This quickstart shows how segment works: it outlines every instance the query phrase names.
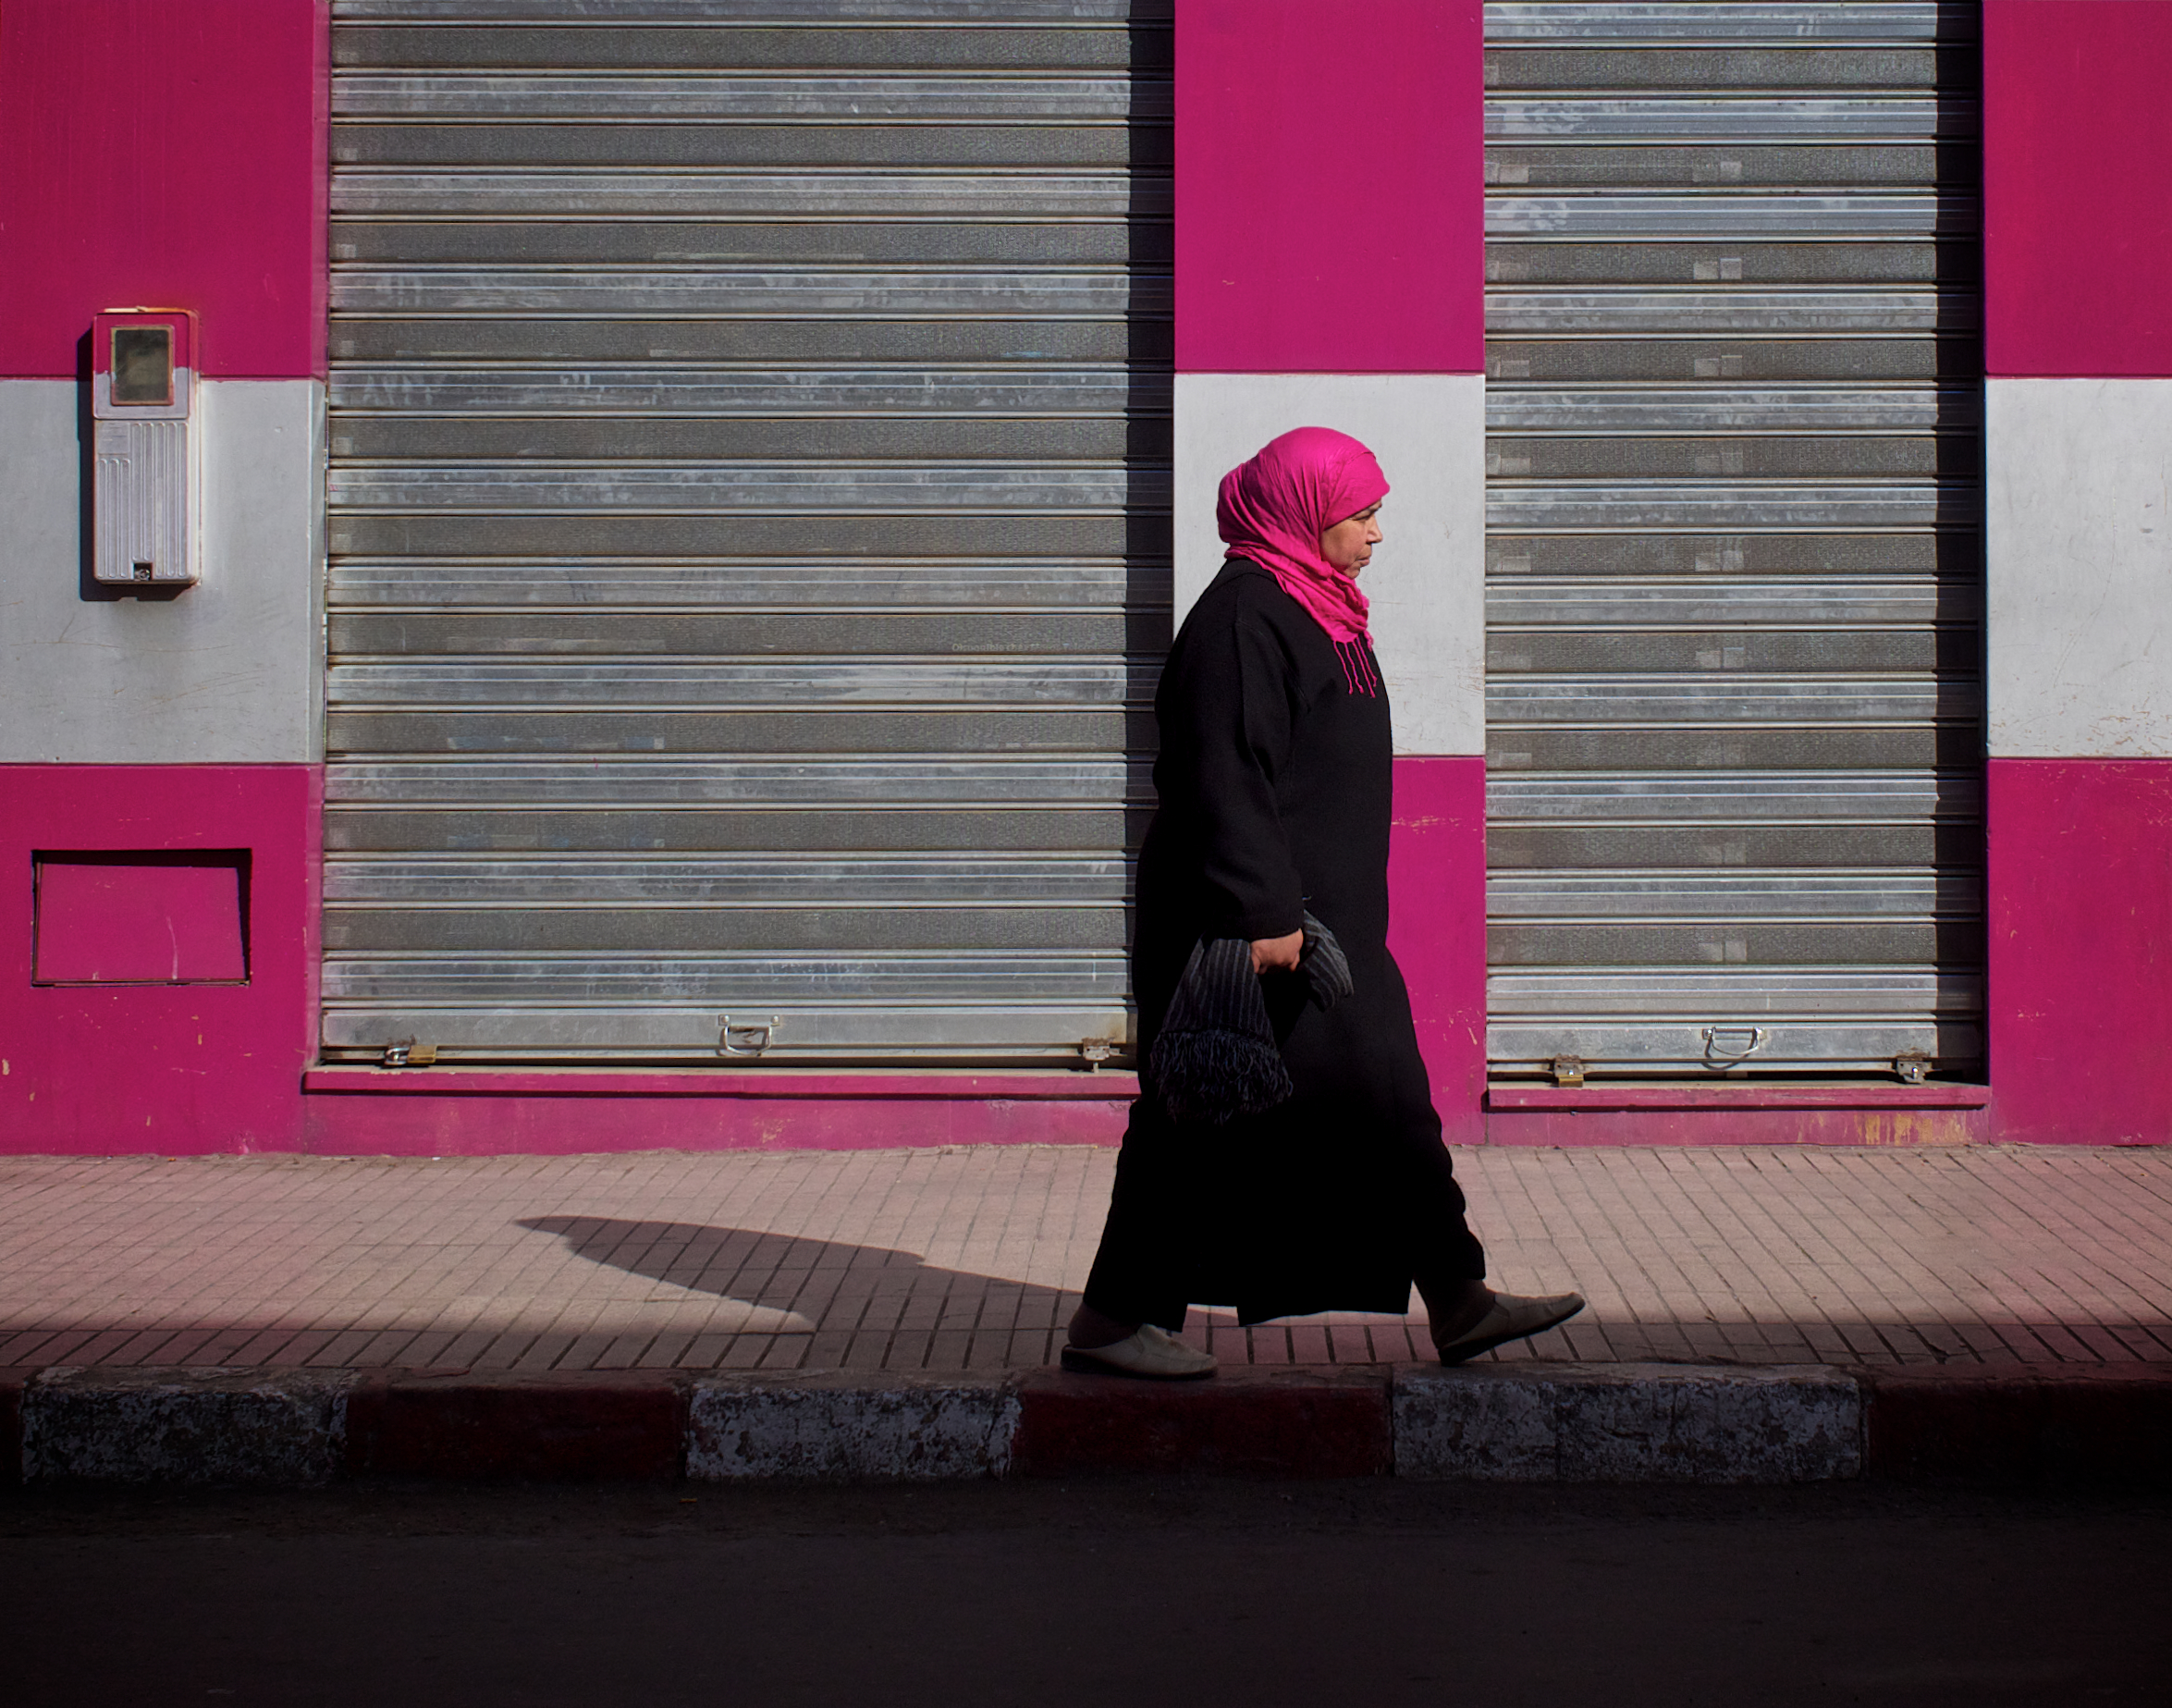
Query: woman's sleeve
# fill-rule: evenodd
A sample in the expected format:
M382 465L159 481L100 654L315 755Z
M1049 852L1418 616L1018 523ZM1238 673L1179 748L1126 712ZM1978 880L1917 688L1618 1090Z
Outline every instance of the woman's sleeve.
M1231 621L1191 635L1172 662L1176 673L1161 701L1163 751L1182 758L1170 781L1189 792L1188 814L1198 827L1201 869L1209 916L1202 922L1202 935L1258 940L1284 936L1303 927L1303 886L1276 805L1276 781L1290 755L1292 665L1272 628L1239 608Z

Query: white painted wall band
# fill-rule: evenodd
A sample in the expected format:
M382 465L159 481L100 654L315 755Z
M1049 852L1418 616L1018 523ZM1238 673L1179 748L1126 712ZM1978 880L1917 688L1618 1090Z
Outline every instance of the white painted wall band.
M1484 379L1478 375L1178 375L1175 381L1174 506L1175 603L1178 622L1219 569L1224 554L1215 525L1215 497L1221 475L1281 433L1300 425L1329 426L1356 436L1375 450L1393 489L1380 517L1384 537L1362 583L1371 601L1373 636L1393 705L1396 752L1411 756L1475 756L1484 752Z
M203 381L197 421L202 436L202 584L159 598L84 598L81 538L84 461L79 436L79 392L73 380L0 380L0 675L6 716L0 719L0 763L296 763L318 759L322 746L324 387L317 380Z
M2172 379L1994 379L1986 385L1986 689L1989 751L1994 757L2172 757Z

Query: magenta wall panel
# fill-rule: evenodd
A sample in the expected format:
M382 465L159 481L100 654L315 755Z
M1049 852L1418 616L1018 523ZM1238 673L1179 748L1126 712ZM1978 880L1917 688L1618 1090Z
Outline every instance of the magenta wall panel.
M2172 0L1989 0L1984 9L1984 116L1986 359L1988 373L2003 376L2172 376Z
M6 0L0 16L0 377L74 377L78 343L98 309L138 304L193 309L201 315L202 373L209 377L302 378L324 374L328 26L321 0Z
M1483 148L1481 6L1473 0L1184 0L1175 30L1175 358L1178 372L1479 373L1483 368Z
M2001 1140L2098 1144L2172 1141L2172 761L1993 759L1987 768L1990 1065Z
M50 983L173 983L235 982L246 977L244 872L239 860L207 857L187 864L157 863L146 858L92 858L48 855L37 861L33 981Z
M301 1075L313 1053L317 971L321 774L315 767L36 766L0 766L0 1146L10 1151L56 1153L202 1152L292 1149L301 1134ZM250 966L246 984L32 984L33 852L87 848L174 851L249 850ZM231 898L236 869L222 873Z
M1483 1098L1486 1075L1484 761L1476 757L1402 757L1394 761L1394 809L1389 870L1391 899L1390 947L1409 989L1418 1041L1430 1072L1435 1102L1450 1143L1484 1142Z

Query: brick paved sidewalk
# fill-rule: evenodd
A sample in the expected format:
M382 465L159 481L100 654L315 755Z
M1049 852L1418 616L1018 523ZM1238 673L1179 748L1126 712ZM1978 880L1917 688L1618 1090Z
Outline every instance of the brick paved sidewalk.
M0 1365L209 1364L516 1368L998 1369L1048 1364L1093 1255L1113 1167L1112 1151L1053 1147L865 1152L411 1160L235 1159L0 1159ZM1787 1148L1642 1150L1460 1150L1455 1160L1502 1286L1582 1289L1592 1309L1512 1356L1594 1360L2172 1362L2172 1149L1849 1150ZM1405 1360L1424 1353L1422 1320L1340 1315L1252 1330L1195 1311L1188 1332L1231 1361L1319 1363Z

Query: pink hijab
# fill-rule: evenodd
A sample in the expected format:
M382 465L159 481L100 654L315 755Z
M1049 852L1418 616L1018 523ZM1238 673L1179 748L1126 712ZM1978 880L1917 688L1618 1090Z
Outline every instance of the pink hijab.
M1331 526L1378 502L1391 489L1372 452L1357 439L1330 428L1307 426L1282 435L1222 478L1218 500L1218 532L1231 553L1258 563L1319 623L1339 649L1368 640L1368 600L1353 578L1333 568L1319 552L1319 536Z

